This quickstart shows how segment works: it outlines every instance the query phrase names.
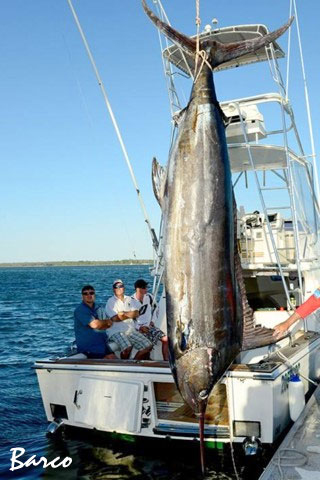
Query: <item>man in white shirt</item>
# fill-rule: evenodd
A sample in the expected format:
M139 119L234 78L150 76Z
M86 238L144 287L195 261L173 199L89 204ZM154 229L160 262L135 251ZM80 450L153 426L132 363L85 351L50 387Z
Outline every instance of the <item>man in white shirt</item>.
M124 295L125 287L121 279L118 279L113 282L113 289L114 295L108 299L105 309L106 315L113 320L113 324L108 330L108 334L109 342L115 342L120 348L122 359L128 359L134 346L138 351L133 359L140 360L149 358L149 355L152 348L152 343L141 333L135 329L134 319L136 319L139 315L136 302L132 300L129 296Z
M156 345L158 341L162 341L162 353L164 361L169 359L168 350L168 338L163 331L155 326L152 320L153 313L156 307L153 296L147 292L148 284L144 279L139 279L134 283L135 292L130 298L138 303L139 311L139 315L135 321L135 326L136 330L143 334L151 341L152 345Z

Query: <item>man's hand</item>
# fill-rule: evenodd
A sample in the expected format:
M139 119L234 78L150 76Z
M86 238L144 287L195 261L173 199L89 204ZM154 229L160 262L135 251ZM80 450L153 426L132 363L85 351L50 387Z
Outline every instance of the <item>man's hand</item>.
M127 317L125 313L126 312L118 312L117 314L110 318L114 322L119 322L127 319Z
M142 326L139 328L139 332L144 333L142 334L147 333L149 332L149 328L146 326Z
M286 335L289 327L287 321L285 321L279 324L274 327L273 337L277 338L277 339L282 337Z
M107 329L111 327L113 323L112 319L107 319L101 320L97 319L93 319L89 324L90 327L97 330L103 330Z
M301 319L300 315L296 310L289 318L283 322L275 326L273 335L276 339L281 338L287 334L289 328L295 323Z
M112 319L106 319L105 321L108 329L109 328L113 325L113 323Z
M123 313L126 319L127 318L134 319L138 317L139 315L139 311L137 310L130 310L132 311L127 311L123 312Z
M127 319L134 319L138 317L139 315L139 314L138 310L134 310L132 311L128 311L118 312L116 316L112 317L113 320L117 322L126 320Z

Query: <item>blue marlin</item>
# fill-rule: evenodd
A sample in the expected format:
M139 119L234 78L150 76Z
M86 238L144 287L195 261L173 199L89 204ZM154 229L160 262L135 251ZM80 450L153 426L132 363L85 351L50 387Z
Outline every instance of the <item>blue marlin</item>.
M166 307L171 369L177 386L183 398L200 420L200 440L203 445L204 416L210 392L241 350L243 325L243 310L236 263L237 253L235 243L234 204L231 173L228 155L223 114L216 96L212 72L217 66L236 58L258 50L272 42L285 32L292 22L293 18L281 28L264 36L241 42L223 44L211 39L200 39L200 49L206 53L206 60L194 82L189 102L180 117L178 134L165 170L154 159L153 166L153 182L155 193L163 211L164 225L163 247L165 270L164 282L166 293ZM159 19L142 0L143 7L146 13L159 30L182 48L187 55L196 56L196 40L181 33ZM202 466L204 470L203 451L202 447Z

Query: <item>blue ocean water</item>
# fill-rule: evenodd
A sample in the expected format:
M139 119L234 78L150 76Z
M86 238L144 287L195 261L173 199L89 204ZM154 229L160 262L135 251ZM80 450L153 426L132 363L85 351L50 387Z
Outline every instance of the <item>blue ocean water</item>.
M38 478L95 480L118 479L193 479L202 478L199 472L198 445L191 442L181 444L162 441L121 442L109 436L85 431L70 430L55 438L47 438L46 433L47 424L35 371L31 368L35 360L65 353L74 339L73 326L73 310L81 300L81 287L88 283L95 287L98 303L104 304L111 292L113 279L121 278L126 286L126 293L132 294L134 281L141 277L151 281L148 266L131 266L61 267L27 268L0 268L0 478L34 479ZM44 456L48 459L71 457L73 461L70 467L57 469L29 466L11 472L11 448L25 448L24 463L31 455ZM207 480L235 478L230 453L227 448L223 454L212 450L208 458ZM242 478L246 478L246 471L241 458L235 458ZM249 478L256 478L251 465Z

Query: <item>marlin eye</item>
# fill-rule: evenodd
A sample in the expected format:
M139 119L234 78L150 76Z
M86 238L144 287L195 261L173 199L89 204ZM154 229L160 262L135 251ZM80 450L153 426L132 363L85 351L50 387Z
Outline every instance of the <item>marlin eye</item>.
M199 392L199 397L203 400L207 398L208 397L208 393L207 390L201 390L203 391Z

